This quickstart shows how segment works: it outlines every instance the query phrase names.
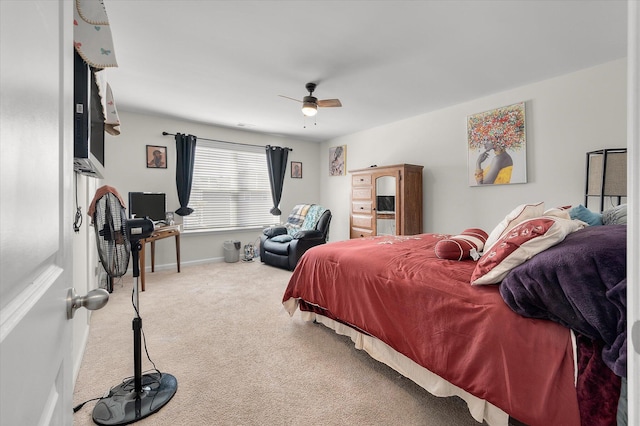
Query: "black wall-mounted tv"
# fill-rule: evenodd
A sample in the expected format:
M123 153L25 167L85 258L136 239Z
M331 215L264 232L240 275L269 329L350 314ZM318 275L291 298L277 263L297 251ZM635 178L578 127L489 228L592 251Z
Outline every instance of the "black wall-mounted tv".
M129 218L143 218L147 217L155 222L164 221L166 216L166 194L157 192L129 192L128 196Z
M380 212L395 212L395 196L377 196L377 211Z
M103 179L105 154L104 147L105 137L104 112L98 87L94 75L94 71L81 57L74 48L74 170L80 174Z

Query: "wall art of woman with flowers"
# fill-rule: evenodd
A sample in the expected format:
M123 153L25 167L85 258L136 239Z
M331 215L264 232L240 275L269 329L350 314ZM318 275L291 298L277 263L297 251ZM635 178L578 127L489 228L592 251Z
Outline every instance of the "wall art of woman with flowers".
M525 102L516 104L469 116L467 124L469 151L469 167L473 177L470 180L471 185L487 185L517 183L526 183L526 162L524 150L526 144L525 119ZM514 177L514 162L520 169ZM520 161L514 161L514 157Z

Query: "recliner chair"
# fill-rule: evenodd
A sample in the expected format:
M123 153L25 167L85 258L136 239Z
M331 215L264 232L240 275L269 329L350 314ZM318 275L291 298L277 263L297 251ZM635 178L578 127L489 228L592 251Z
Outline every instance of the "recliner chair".
M298 205L291 212L285 225L274 226L264 230L260 242L260 256L262 263L290 270L294 270L299 260L308 249L327 242L328 234L332 215L330 210L326 210L317 205ZM307 210L312 212L301 219L300 212L306 206L310 206ZM314 220L314 212L319 214L318 220Z

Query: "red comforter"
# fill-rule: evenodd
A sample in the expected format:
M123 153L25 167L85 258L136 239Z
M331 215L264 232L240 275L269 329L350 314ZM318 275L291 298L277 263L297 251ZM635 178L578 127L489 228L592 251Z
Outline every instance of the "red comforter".
M550 321L525 318L511 311L500 296L497 286L470 286L470 277L475 265L474 261L451 261L438 259L434 252L435 243L446 236L439 234L424 234L415 236L365 238L331 243L313 248L305 254L294 271L283 297L283 302L292 298L317 306L326 316L352 326L379 339L425 368L478 397L488 401L522 422L531 425L580 425L574 381L573 352L569 329ZM299 309L311 309L302 302Z

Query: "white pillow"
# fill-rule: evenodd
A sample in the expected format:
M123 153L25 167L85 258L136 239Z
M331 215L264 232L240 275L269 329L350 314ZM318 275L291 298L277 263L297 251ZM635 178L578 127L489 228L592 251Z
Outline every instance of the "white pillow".
M509 213L505 217L491 232L484 245L484 252L488 252L491 248L505 233L525 220L542 216L544 212L544 202L540 202L535 204L523 204L518 206Z
M561 208L556 207L548 209L544 211L543 216L550 216L570 220L572 219L569 212L570 211L565 208Z

